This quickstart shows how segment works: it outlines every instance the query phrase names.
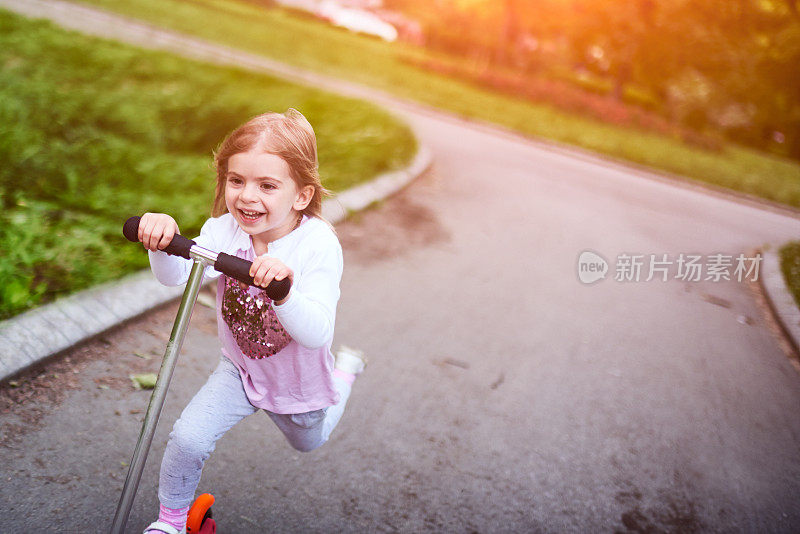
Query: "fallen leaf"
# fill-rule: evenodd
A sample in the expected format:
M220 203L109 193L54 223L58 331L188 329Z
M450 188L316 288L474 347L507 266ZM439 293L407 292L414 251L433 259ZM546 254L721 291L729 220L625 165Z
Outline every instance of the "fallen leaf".
M505 377L504 373L501 373L497 379L490 386L491 389L497 389L504 381Z
M467 362L453 358L448 358L443 359L443 363L464 369L469 369L470 366Z
M722 298L709 294L703 293L701 296L705 301L718 306L726 308L731 308L733 304L729 300Z
M153 373L143 373L145 374L129 375L129 376L133 383L133 386L137 389L153 389L156 383L157 379L157 375Z

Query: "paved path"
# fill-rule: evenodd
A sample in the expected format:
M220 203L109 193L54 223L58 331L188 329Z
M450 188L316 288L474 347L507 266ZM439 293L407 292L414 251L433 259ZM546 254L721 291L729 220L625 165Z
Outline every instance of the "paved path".
M646 174L402 105L395 107L436 154L434 169L395 200L338 227L347 257L335 341L362 348L373 358L331 443L307 456L291 451L265 417L252 416L222 440L207 467L201 489L215 491L224 532L250 532L262 528L285 532L460 531L700 531L795 532L800 530L800 377L768 330L748 285L740 282L615 282L612 273L618 255L740 254L768 242L777 243L799 235L799 219L668 182ZM54 524L64 531L96 531L111 518L134 439L146 394L129 389L127 370L155 365L131 354L159 350L175 312L170 307L72 354L70 362L40 380L54 382L54 389L23 386L5 394L32 397L3 416L1 503L0 532ZM154 481L168 426L214 365L216 351L211 310L198 309L144 480ZM575 261L585 248L598 252L612 263L610 278L589 286L579 283ZM131 518L131 533L153 518L156 488L143 484Z

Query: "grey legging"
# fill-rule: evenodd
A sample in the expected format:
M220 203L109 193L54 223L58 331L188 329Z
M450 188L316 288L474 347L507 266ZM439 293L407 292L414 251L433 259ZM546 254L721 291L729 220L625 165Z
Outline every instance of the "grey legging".
M259 410L250 403L246 396L238 371L231 361L223 357L219 365L205 384L192 399L174 425L162 460L159 485L159 499L161 504L172 509L185 507L191 503L200 480L203 464L214 449L217 440L239 421ZM340 395L339 403L328 408L300 414L277 414L264 410L283 433L294 448L304 452L311 451L326 442L342 415L352 386L341 378L334 376L334 384Z

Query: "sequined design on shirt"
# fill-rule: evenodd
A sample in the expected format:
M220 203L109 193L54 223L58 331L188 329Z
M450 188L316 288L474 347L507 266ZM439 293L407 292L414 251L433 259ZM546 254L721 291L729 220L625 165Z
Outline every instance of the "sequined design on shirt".
M270 305L271 301L263 289L254 295L246 290L242 290L237 281L225 275L225 285L221 307L222 315L240 349L245 356L254 359L260 359L272 356L287 346L292 340L279 321L275 312Z

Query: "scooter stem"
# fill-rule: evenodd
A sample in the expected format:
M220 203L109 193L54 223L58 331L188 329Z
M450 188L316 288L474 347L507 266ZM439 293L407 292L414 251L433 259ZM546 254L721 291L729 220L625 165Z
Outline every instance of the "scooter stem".
M201 286L205 264L203 260L195 257L192 268L175 321L158 376L148 407L136 447L133 454L111 530L111 534L122 534L132 506L165 399L177 360L190 320L195 302Z

